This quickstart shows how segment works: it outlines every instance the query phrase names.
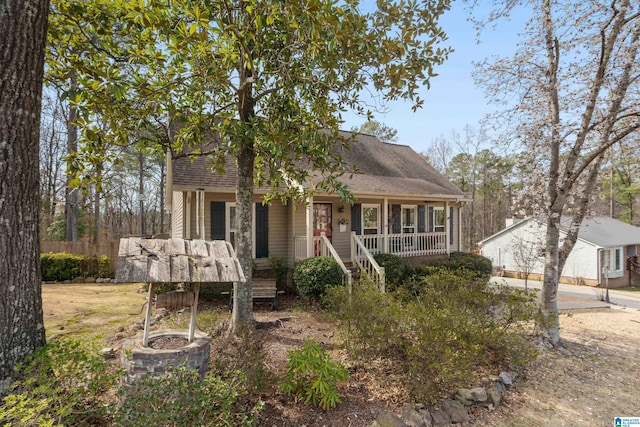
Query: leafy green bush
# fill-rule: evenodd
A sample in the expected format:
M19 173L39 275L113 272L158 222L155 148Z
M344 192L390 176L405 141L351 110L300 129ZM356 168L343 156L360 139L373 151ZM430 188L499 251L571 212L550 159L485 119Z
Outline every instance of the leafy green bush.
M247 392L247 383L241 375L235 375L227 379L209 372L201 381L197 371L181 367L160 376L147 376L138 384L121 389L122 405L116 409L113 415L113 424L119 426L146 426L150 425L175 426L218 426L223 425L232 426L257 426L257 414L263 405L261 401L252 407L243 406L239 401Z
M329 287L343 285L343 273L338 264L332 257L323 256L304 259L296 265L294 271L294 280L298 293L303 296L313 299L320 300L325 295L325 290Z
M407 268L407 276L418 276L423 275L424 270L433 271L430 267L445 268L449 270L467 270L473 272L477 277L489 280L492 271L491 260L480 255L464 253L465 252L453 252L447 257L442 257L427 259L423 259L416 263L411 264Z
M21 379L14 384L0 407L0 425L24 426L83 425L105 425L108 418L109 405L107 392L114 388L124 371L110 366L99 353L97 343L63 338L51 342L36 352L16 368Z
M111 275L110 270L110 259L106 256L91 256L72 254L63 252L61 253L46 253L41 255L41 276L43 281L58 281L71 280L78 277L108 277Z
M345 345L354 359L366 362L382 359L395 366L401 367L408 394L412 400L434 402L445 392L449 392L469 382L475 373L490 370L518 369L535 356L535 349L524 336L525 329L532 324L538 309L535 301L521 290L491 285L475 276L475 272L460 270L455 272L433 267L433 274L411 279L418 292L412 293L403 287L394 292L380 293L371 285L356 286L350 299L343 289L331 289L326 296L345 336Z
M397 255L385 253L377 253L373 257L379 265L385 268L385 281L387 290L392 290L400 286L404 278L405 270L405 264L403 258Z
M341 396L337 389L337 382L348 380L348 371L341 363L333 361L327 353L313 339L305 339L304 344L301 348L289 352L289 361L287 365L287 373L282 379L281 390L288 395L295 395L300 399L326 410L333 408L340 402Z

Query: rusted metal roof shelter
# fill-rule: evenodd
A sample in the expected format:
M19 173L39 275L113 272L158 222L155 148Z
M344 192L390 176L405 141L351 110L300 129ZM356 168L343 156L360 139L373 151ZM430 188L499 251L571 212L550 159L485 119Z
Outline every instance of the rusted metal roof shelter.
M148 336L154 285L158 283L194 283L193 291L178 291L159 295L155 307L179 308L187 305L191 307L191 320L189 330L189 342L192 342L195 330L195 321L200 283L205 282L245 282L246 280L232 246L228 241L187 240L174 238L170 239L146 239L133 237L120 239L116 282L149 282L149 302L147 308L143 338L143 346L148 346Z

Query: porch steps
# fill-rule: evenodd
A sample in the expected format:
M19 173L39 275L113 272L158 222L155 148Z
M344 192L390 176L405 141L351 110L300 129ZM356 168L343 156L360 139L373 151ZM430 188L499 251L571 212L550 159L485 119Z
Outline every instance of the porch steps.
M344 263L346 268L351 272L351 276L353 281L355 282L359 281L359 280L361 276L361 272L359 268L353 265L353 262L349 261Z

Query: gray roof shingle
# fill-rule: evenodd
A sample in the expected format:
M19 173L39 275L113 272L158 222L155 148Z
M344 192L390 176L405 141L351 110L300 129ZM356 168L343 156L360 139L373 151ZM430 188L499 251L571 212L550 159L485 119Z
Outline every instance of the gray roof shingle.
M581 225L578 235L581 239L601 247L623 246L640 244L640 228L623 222L613 218L601 216L592 217L584 219ZM561 228L565 232L568 228L570 219L562 217Z
M390 195L411 195L418 196L437 195L464 198L464 193L430 165L425 157L417 153L408 146L383 142L375 136L364 134L358 134L351 140L349 149L344 149L336 143L335 150L340 150L345 164L357 166L359 172L352 176L346 174L338 179L345 183L354 194L363 193L376 193ZM204 188L208 190L227 191L235 190L237 171L236 163L232 159L227 159L224 175L219 175L211 172L211 163L208 158L198 157L192 163L188 157L173 159L173 186L178 189L197 188ZM347 138L353 135L348 132L341 132Z

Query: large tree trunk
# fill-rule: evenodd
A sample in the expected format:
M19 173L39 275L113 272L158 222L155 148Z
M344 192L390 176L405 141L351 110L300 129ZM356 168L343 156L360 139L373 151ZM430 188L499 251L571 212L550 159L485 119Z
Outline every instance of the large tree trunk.
M79 201L78 193L77 189L71 189L71 183L72 177L70 174L70 164L67 168L67 179L65 203L66 233L66 241L74 242L78 240L78 223L79 209L78 205ZM74 104L70 102L67 120L67 149L68 155L74 155L78 150L78 129L76 125L77 115L77 108ZM77 81L74 73L70 80L70 89L72 92L77 89Z
M39 250L39 126L48 6L48 0L8 0L0 6L0 84L0 185L0 395L4 393L12 380L14 365L37 348L45 344L45 333L43 323Z
M238 168L238 176L236 196L236 223L237 231L235 235L235 243L240 264L247 281L243 283L238 282L234 283L234 294L232 324L232 331L236 331L244 325L253 323L252 304L252 263L253 259L252 242L253 202L253 175L255 154L252 142L243 141L242 146L239 150L237 158Z
M550 215L547 220L545 262L543 287L541 297L541 316L539 320L539 324L544 339L555 346L561 346L562 344L560 337L559 324L559 318L557 302L557 295L559 279L561 271L558 270L559 264L559 229L560 217Z

